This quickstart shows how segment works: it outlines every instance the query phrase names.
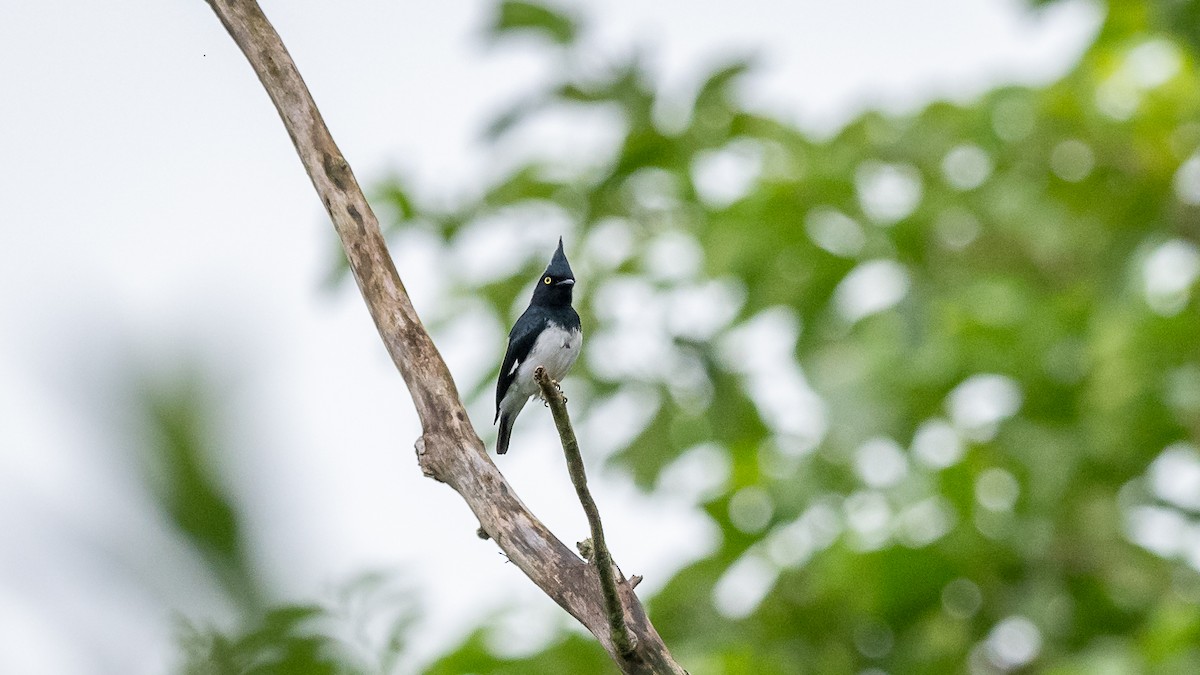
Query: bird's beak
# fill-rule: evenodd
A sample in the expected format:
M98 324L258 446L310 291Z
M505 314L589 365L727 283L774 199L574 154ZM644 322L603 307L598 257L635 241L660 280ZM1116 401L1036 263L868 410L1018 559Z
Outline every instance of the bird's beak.
M565 279L557 283L557 285L561 285L572 286L576 283L574 279Z

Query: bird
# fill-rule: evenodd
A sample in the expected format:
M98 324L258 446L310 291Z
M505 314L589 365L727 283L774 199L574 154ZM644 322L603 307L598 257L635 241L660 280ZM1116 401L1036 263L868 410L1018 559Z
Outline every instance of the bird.
M507 452L514 422L529 399L540 390L532 376L538 366L544 367L548 376L557 383L565 376L578 357L582 343L582 328L579 315L571 305L575 279L563 249L563 242L560 236L557 249L535 287L529 306L517 320L509 333L506 351L498 376L496 391L496 415L494 421L500 423L496 451L499 456Z

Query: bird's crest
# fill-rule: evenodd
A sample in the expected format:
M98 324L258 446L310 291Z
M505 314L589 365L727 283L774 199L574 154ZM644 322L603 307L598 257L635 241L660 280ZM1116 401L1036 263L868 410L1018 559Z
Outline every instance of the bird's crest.
M544 273L544 276L549 276L558 279L574 279L573 273L564 252L562 237L560 236L558 246L549 264Z

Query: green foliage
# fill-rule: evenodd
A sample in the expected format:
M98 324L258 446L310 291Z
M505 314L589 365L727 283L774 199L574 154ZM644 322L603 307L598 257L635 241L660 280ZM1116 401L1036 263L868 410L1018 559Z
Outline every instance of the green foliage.
M195 368L169 376L147 375L138 380L134 408L143 411L143 424L147 440L140 457L144 480L167 521L175 527L188 546L214 575L228 598L244 609L254 608L260 600L254 574L247 559L239 516L228 497L215 465L221 459L213 435L216 431L215 413L217 397Z
M181 635L186 661L182 671L188 675L368 675L393 672L406 644L407 634L418 615L410 591L395 587L394 579L378 574L363 576L346 585L328 605L285 605L268 610L245 628L230 634L216 629L186 626Z
M240 509L228 496L220 477L225 449L220 440L225 426L216 386L196 366L169 373L146 374L133 378L131 401L120 408L140 412L140 468L146 485L165 522L174 527L186 552L196 559L192 569L208 569L221 593L209 599L236 609L233 627L183 624L179 633L183 656L179 672L194 675L369 675L394 672L406 649L408 634L420 615L416 594L393 572L360 575L336 589L327 602L271 607L270 593L259 570L251 562ZM117 381L116 390L128 385Z
M344 665L345 657L340 656L337 643L309 626L324 614L316 607L295 606L274 609L265 616L260 627L244 635L232 639L217 633L197 633L186 638L186 645L191 653L186 672L190 675L213 675L231 673L263 675L287 674L308 675L337 675L354 672Z
M460 675L464 673L489 673L493 675L556 675L560 673L599 673L612 671L613 667L607 655L591 637L573 634L529 657L510 659L496 656L488 649L486 636L483 631L476 631L458 648L425 671L425 675Z
M562 13L538 4L513 0L505 0L499 3L497 14L491 27L491 32L495 37L518 32L526 32L541 35L556 43L565 44L573 42L578 32L578 26L574 20Z
M736 87L753 70L743 61L715 71L699 85L686 115L674 121L662 111L681 108L655 90L637 55L600 73L562 62L561 82L501 113L488 133L496 141L546 111L617 110L624 129L608 160L578 167L536 158L500 177L477 198L440 213L404 196L391 232L416 223L440 233L451 250L496 215L542 211L568 221L589 348L576 372L589 394L576 415L586 419L613 395L648 392L653 405L632 443L609 460L647 490L663 489L672 468L696 460L720 483L698 503L723 532L716 550L685 568L650 601L651 617L677 656L694 673L991 672L1031 667L1044 672L1193 672L1200 668L1199 579L1183 548L1141 547L1140 508L1198 527L1194 506L1157 489L1147 470L1175 442L1195 461L1200 425L1200 311L1193 274L1186 288L1161 291L1148 282L1165 251L1195 251L1200 235L1199 179L1180 168L1200 147L1200 91L1194 16L1198 3L1114 3L1097 42L1068 77L1043 89L1004 87L967 106L936 103L914 116L865 115L825 142L742 107ZM522 661L491 656L479 632L434 667L433 672L592 672L607 669L595 644L571 636ZM503 325L541 262L532 256L521 268L479 284L458 282L451 302L482 301ZM653 327L636 344L663 350L655 363L613 370L624 337L640 325ZM611 303L623 292L641 309L632 321ZM490 374L461 388L486 398ZM712 325L688 320L712 307Z

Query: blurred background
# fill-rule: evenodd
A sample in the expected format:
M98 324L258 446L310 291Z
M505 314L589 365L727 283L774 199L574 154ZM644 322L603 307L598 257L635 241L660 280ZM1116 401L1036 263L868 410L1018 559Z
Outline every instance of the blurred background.
M576 299L586 330L584 355L565 385L612 549L678 660L694 673L1200 673L1200 72L1200 3L1189 0L741 2L390 3L263 2L385 225L403 279L447 360L486 443L494 442L492 385L506 334L561 233L579 281ZM411 449L420 431L407 394L377 338L327 221L264 91L205 2L122 5L14 4L0 27L0 358L0 673L616 673L601 649L497 552L454 492L421 476ZM568 544L587 536L548 413L530 406L500 467L532 510Z

